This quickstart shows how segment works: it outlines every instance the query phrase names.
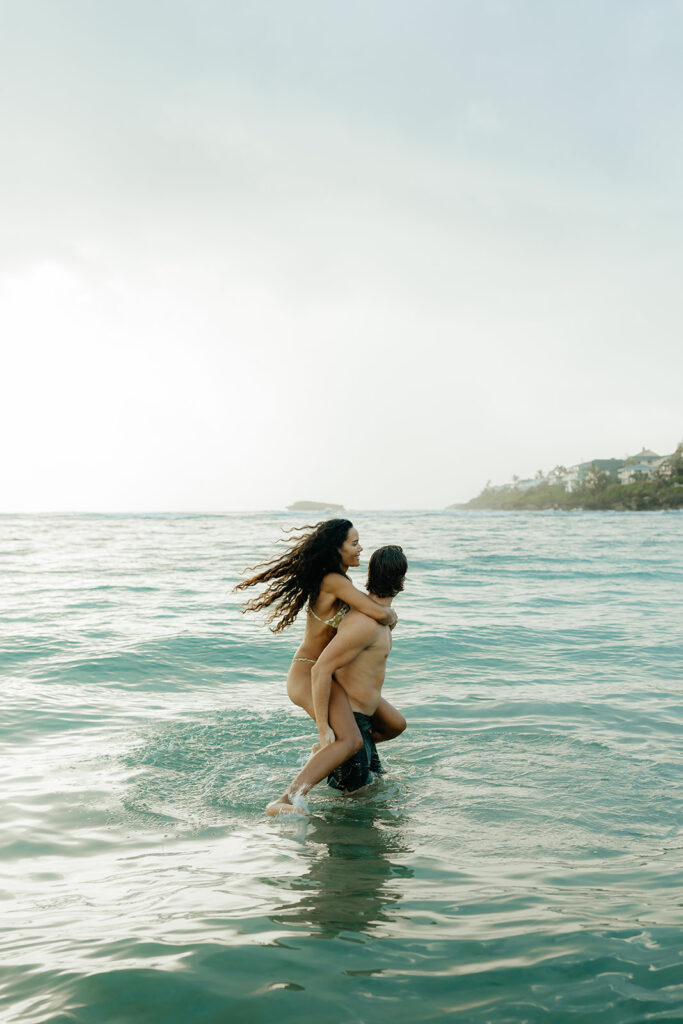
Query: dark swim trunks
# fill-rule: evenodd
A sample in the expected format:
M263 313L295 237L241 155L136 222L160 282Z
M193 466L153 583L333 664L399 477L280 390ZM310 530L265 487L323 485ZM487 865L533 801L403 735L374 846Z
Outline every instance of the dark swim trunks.
M372 717L361 713L354 712L354 717L360 730L363 742L363 746L350 758L331 772L327 778L327 784L333 788L349 792L353 792L372 782L375 776L383 774L384 770L380 761L375 744L371 737L372 723Z

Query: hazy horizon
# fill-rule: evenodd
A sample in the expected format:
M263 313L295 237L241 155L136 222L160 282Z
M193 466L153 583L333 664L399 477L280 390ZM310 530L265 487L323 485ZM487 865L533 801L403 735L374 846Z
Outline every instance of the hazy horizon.
M279 509L298 500L325 500L364 509L440 509L476 496L489 478L499 484L562 464L635 454L644 446L668 455L683 438L680 227L683 156L676 102L683 80L677 45L683 26L683 8L673 0L646 7L632 0L547 6L535 0L361 4L294 0L288 4L174 0L162 9L152 2L37 1L1 12L0 50L6 152L1 167L0 328L4 361L0 511L235 511Z

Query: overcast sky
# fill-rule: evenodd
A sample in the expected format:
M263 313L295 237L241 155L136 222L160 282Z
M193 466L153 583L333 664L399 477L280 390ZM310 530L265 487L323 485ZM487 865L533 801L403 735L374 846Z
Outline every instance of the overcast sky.
M620 457L646 446L667 455L683 437L682 232L683 133L681 129L683 6L678 0L374 0L58 0L0 0L1 213L0 234L0 511L278 509L299 498L340 502L351 508L438 508L476 495L484 484L597 457Z

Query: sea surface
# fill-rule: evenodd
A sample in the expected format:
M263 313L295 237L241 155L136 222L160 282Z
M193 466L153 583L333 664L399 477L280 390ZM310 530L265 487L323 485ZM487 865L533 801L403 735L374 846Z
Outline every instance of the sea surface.
M461 1024L683 1022L683 750L683 513L380 513L353 516L366 554L383 543L400 543L410 562L384 693L409 720L406 734L381 748L388 775L360 795L346 797L321 784L310 794L308 819L270 821L263 808L299 770L315 737L313 722L287 702L284 677L304 624L277 636L241 610L233 588L242 571L275 551L285 529L302 521L289 514L1 516L0 525L1 872L0 1017L7 1024L296 1024L455 1021Z

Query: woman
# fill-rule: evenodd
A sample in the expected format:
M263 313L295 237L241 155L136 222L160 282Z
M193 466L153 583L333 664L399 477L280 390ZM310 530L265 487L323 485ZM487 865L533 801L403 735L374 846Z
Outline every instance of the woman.
M291 702L304 709L315 722L311 688L311 668L334 635L344 615L351 607L392 628L397 620L396 613L353 586L347 574L348 569L359 565L362 549L358 532L348 519L333 519L299 529L307 532L281 555L254 568L262 570L236 586L237 591L265 583L265 591L245 604L245 610L254 611L271 608L268 618L273 632L280 632L292 623L306 605L306 622L304 638L293 659L287 678L287 691ZM331 770L352 755L359 747L361 739L346 693L335 681L330 696L328 720L336 739L328 746ZM395 733L394 722L382 722L380 713L375 724L378 733Z

